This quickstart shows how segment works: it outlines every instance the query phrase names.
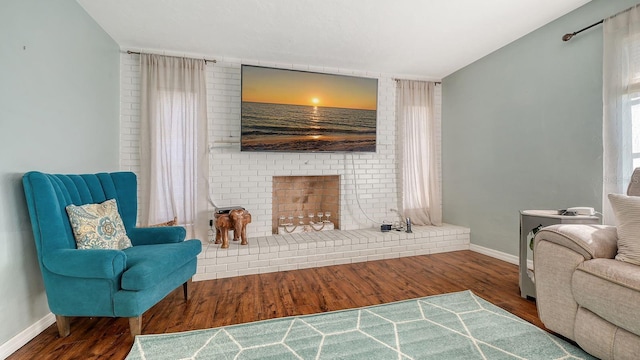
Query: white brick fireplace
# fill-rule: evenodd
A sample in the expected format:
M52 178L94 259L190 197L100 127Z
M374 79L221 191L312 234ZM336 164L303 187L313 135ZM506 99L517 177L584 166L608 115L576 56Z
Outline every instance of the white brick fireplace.
M367 217L380 221L387 219L395 220L389 208L397 208L397 199L395 105L395 81L380 74L289 65L257 63L248 61L243 62L259 65L290 68L322 72L329 72L361 76L375 77L379 79L377 139L377 153L267 153L239 152L240 121L240 60L224 60L208 67L208 88L211 149L210 166L211 191L217 206L240 205L250 210L254 220L248 228L249 237L272 235L272 206L271 197L273 176L306 176L337 175L341 177L340 200L340 229L347 230L366 228L375 225ZM365 214L359 209L358 200L363 208L367 209ZM227 180L234 178L232 184Z
M209 174L211 198L218 207L243 206L252 213L252 223L247 226L250 247L234 249L234 244L226 253L216 250L218 245L208 245L208 239L203 239L206 247L202 254L197 278L201 279L268 271L289 267L297 268L322 265L334 262L349 262L388 256L427 253L436 249L443 251L468 247L469 230L457 227L429 228L405 235L395 233L383 234L378 231L381 221L394 221L398 219L392 208L398 208L399 193L396 148L395 99L395 75L330 68L269 63L251 60L217 57L218 62L207 64L207 85L209 129ZM378 78L377 149L376 153L273 153L240 151L240 92L242 63L256 65ZM339 222L341 231L331 232L331 236L314 234L310 239L320 241L312 246L297 235L291 238L272 236L273 223L272 202L273 176L300 176L334 175L340 178ZM140 77L139 56L134 54L121 54L121 169L139 172ZM441 89L437 85L435 114L439 125L440 117ZM381 242L410 241L392 246L395 250L384 256L388 249ZM248 270L244 263L257 262L256 270ZM374 245L364 247L364 235ZM271 259L274 253L283 253L279 260ZM275 250L274 244L281 244L282 248ZM331 246L337 247L335 252L327 250Z
M385 220L395 221L395 214L388 209L398 207L395 107L395 82L392 74L371 73L351 70L259 62L254 60L217 57L219 62L207 64L207 79L210 157L210 181L213 200L220 207L240 205L251 211L254 220L247 230L250 237L271 235L271 193L273 176L299 175L304 176L329 175L339 175L342 180L340 192L341 229L350 230L370 227L375 224L368 217L378 222ZM240 126L240 63L378 78L377 153L263 153L241 152L239 144ZM121 169L139 172L139 129L140 119L139 56L134 54L121 54ZM436 118L440 119L440 86L436 90ZM358 200L366 213L361 212Z

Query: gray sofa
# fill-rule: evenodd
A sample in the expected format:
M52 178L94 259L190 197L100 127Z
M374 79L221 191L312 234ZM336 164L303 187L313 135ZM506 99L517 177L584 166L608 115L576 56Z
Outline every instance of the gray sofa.
M534 260L537 306L540 319L548 329L576 342L582 348L593 355L602 359L640 359L640 266L614 259L618 251L616 227L601 225L566 225L549 226L540 230L535 237L534 250ZM628 195L640 196L640 190L632 188L639 183L634 181L628 190ZM639 175L637 169L633 176Z

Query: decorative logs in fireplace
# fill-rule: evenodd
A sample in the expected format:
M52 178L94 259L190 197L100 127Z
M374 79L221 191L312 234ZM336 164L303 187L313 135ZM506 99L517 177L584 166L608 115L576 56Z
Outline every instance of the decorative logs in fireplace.
M246 225L251 223L251 215L247 210L241 209L235 209L225 213L218 213L214 214L215 221L216 235L215 244L222 244L221 248L229 248L228 234L229 230L233 230L234 234L233 241L237 241L241 238L241 245L246 245L248 244L246 236Z

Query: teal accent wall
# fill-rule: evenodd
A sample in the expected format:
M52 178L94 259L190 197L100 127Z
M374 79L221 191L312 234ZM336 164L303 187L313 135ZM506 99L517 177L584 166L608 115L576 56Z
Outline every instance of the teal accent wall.
M602 25L584 32L565 43L561 39L563 34L575 31L636 4L638 0L595 0L452 74L443 79L442 132L443 216L444 222L470 227L472 244L518 256L519 211L526 209L559 209L574 206L589 206L601 211L602 171ZM459 46L465 46L462 38Z
M1 0L0 6L0 295L0 346L46 316L49 312L40 271L37 264L35 248L21 183L21 175L30 170L60 173L79 173L117 170L119 147L119 47L86 13L75 0L44 1L40 0Z

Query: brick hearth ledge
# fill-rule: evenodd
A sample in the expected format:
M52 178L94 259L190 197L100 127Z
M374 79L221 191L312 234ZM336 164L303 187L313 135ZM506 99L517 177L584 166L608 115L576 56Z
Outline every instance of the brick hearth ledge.
M428 226L413 226L413 233L393 231L384 233L377 229L343 230L291 234L249 238L249 244L242 246L237 242L230 241L229 249L221 249L219 244L207 243L198 258L198 268L194 281L308 268L404 257L470 249L470 228L445 224L440 227Z

